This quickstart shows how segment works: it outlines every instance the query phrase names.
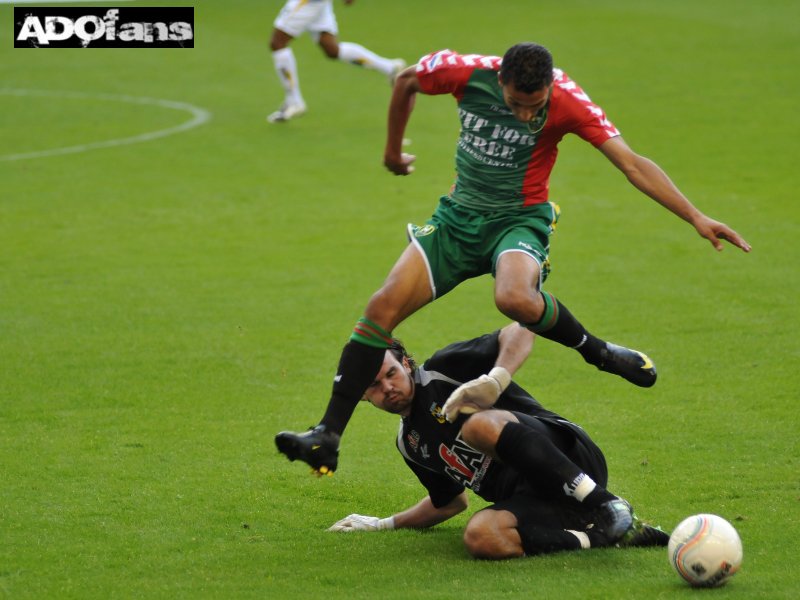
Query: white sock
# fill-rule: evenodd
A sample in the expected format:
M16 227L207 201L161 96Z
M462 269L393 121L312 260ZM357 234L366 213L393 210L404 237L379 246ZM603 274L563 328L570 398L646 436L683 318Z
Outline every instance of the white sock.
M581 545L581 549L589 549L591 546L590 541L588 536L585 532L572 530L565 530L577 537Z
M291 104L304 104L300 89L295 57L291 48L286 47L272 53L274 66L285 92L286 101Z
M340 42L338 60L361 66L379 71L386 75L390 75L394 67L393 63L390 59L379 56L371 51L358 44L349 42Z
M596 484L586 473L582 473L569 484L564 484L563 488L566 494L573 497L577 500L581 502L596 488Z

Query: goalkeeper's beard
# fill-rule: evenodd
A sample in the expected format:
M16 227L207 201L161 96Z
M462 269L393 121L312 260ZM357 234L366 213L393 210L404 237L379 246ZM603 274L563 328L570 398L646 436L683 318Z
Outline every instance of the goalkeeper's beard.
M413 400L415 388L415 383L412 376L409 372L408 375L410 393L406 396L400 390L394 390L385 396L382 404L385 410L392 414L406 415L410 411L410 407Z

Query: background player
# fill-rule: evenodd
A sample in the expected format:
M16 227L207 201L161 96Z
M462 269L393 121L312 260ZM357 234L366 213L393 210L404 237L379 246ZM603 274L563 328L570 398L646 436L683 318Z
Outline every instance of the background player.
M330 58L376 70L389 77L391 81L407 64L401 59L390 59L382 57L356 43L338 41L338 27L331 0L289 0L283 7L275 20L270 43L274 66L285 92L285 100L279 109L267 117L269 122L283 122L304 114L307 108L301 93L296 62L293 52L288 46L292 39L297 37L306 31L310 33L326 55ZM355 0L344 0L344 5L350 5Z

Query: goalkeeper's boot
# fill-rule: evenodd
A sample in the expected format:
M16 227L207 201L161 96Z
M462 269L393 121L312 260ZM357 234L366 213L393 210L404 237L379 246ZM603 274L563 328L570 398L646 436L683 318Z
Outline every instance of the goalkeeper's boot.
M655 365L649 357L641 352L623 347L606 341L605 348L600 349L600 362L596 364L598 369L619 375L630 382L642 387L650 387L655 384L657 376Z
M592 547L606 547L614 545L624 537L633 527L633 510L628 502L620 498L616 498L602 504L596 509L591 522L586 531Z
M278 433L275 438L275 442L279 451L287 456L290 461L299 459L309 464L317 474L331 474L337 469L340 435L326 431L325 425L320 424L303 433L298 433L286 431Z
M617 545L621 547L644 547L667 546L670 538L669 534L665 532L659 527L650 525L642 521L634 514L632 527L627 531L619 541Z

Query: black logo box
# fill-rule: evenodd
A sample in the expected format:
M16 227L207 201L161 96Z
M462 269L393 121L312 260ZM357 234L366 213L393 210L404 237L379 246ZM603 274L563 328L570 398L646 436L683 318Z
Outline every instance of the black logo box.
M194 7L96 7L14 7L14 48L194 48ZM53 33L48 33L47 19L55 17ZM71 35L67 36L70 25L73 30Z

